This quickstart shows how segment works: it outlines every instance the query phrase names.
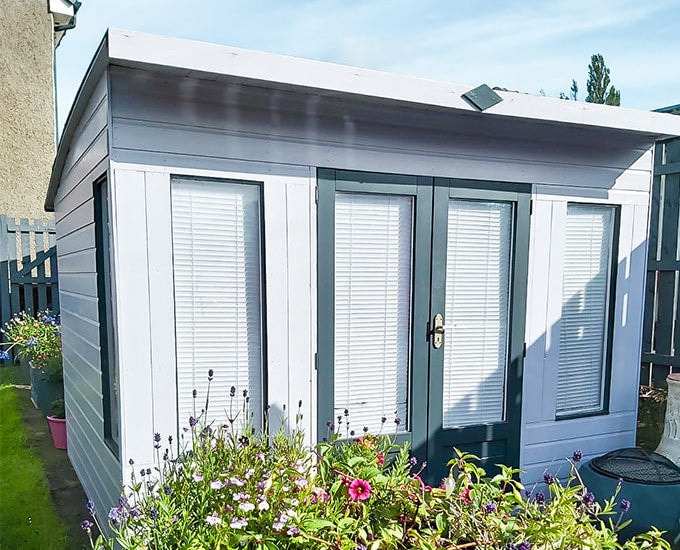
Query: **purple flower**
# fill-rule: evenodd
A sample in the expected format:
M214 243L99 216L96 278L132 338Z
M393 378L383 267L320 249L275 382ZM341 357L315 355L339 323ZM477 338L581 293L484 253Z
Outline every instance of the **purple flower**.
M154 442L159 443L161 441L161 437L160 433L155 433L154 436Z
M146 471L147 476L150 476L152 472L151 468L147 468Z
M631 503L630 501L626 499L622 499L619 506L621 511L623 512L627 512L630 508L631 507Z
M544 482L548 485L554 483L555 479L555 478L551 473L547 472L545 472L543 478L544 476Z
M209 369L208 372L208 381L212 381L214 373L213 369Z
M120 508L116 507L110 509L108 516L109 520L116 526L119 522L121 518L121 512Z
M128 499L122 496L120 497L119 498L119 506L121 507L125 507L128 503Z
M87 532L90 532L91 528L93 525L93 523L92 522L88 520L84 520L81 524L81 529L82 529Z
M230 391L230 397L234 397L236 392L236 390L235 386L231 386Z
M530 550L532 546L530 542L528 541L524 541L519 545L518 550Z
M218 512L215 512L211 515L206 517L206 523L210 525L218 525L222 523L222 519L220 517L217 513Z
M131 458L130 457L129 461L128 461L130 466L133 466L134 464L134 460Z
M416 466L418 461L417 462L417 458L414 456L412 456L409 460L411 466Z
M489 500L483 508L484 512L488 514L495 512L497 508L496 504Z
M167 486L164 486L163 489L164 493L169 496L172 495L173 491L172 491L171 487Z
M294 536L299 534L299 529L296 527L292 527L288 529L287 534L289 536Z
M38 345L38 341L36 338L32 337L32 338L27 339L25 343L26 347L34 347Z
M198 390L194 389L192 391L192 398L195 399L197 398L197 391Z
M582 458L583 455L581 450L575 450L572 457L574 462L578 463L579 462L583 459Z
M591 506L595 501L595 496L593 492L589 491L583 495L582 499L582 503L587 506Z
M545 495L541 492L537 492L534 498L535 502L540 505L544 504L545 500Z
M9 360L10 358L10 357L9 353L4 350L0 350L0 360Z
M387 419L387 418L383 416L382 418L381 416L381 424L385 424L385 423Z
M394 423L398 426L400 425L401 421L402 420L398 417L394 419Z
M192 428L193 427L198 423L198 420L195 418L196 417L190 416L189 420L189 424Z
M95 505L93 501L92 500L88 500L87 503L87 509L90 515L93 516L95 515Z
M156 508L152 508L150 512L150 516L152 520L157 520L158 518L158 512Z

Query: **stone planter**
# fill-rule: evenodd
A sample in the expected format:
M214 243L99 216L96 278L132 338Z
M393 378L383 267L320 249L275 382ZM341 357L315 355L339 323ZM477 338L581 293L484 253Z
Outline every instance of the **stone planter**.
M64 395L62 381L55 382L50 380L41 369L31 366L30 370L31 386L31 399L35 407L41 410L45 416L51 415L52 402L58 399L63 399Z
M676 373L667 377L668 390L666 411L664 425L664 430L661 441L655 452L662 455L680 467L680 374Z

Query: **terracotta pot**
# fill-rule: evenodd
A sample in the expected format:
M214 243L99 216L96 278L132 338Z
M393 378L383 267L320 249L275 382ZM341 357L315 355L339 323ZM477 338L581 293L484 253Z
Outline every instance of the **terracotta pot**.
M55 448L64 450L67 449L66 420L50 416L46 416Z

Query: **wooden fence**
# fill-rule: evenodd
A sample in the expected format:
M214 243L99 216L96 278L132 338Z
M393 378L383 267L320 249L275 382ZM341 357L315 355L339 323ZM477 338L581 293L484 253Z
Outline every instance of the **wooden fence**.
M53 221L45 222L38 220L31 221L24 219L17 222L12 218L0 216L0 325L4 325L17 312L24 310L34 313L47 309L59 313L58 294L58 275L57 271L55 226Z
M641 364L641 384L665 388L665 377L672 372L680 372L680 326L678 322L680 315L680 242L679 236L680 222L680 138L658 142L655 148L653 185L651 207L647 280Z

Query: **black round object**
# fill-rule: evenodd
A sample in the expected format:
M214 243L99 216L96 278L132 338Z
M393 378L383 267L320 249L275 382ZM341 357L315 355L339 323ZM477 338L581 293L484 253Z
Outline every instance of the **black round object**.
M670 485L680 483L680 468L665 457L654 452L648 452L641 448L637 447L616 450L591 460L591 466L594 471L613 478L631 482L658 485Z

